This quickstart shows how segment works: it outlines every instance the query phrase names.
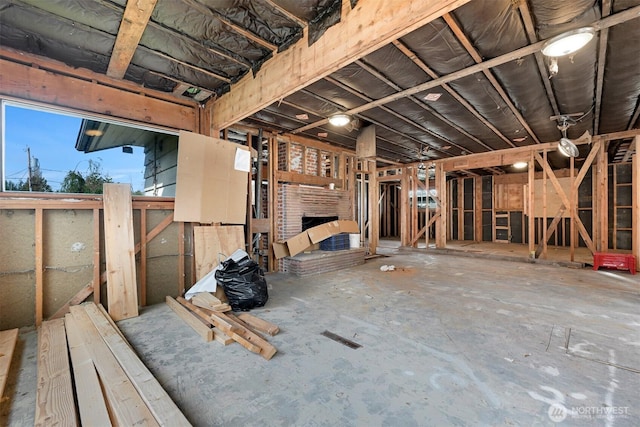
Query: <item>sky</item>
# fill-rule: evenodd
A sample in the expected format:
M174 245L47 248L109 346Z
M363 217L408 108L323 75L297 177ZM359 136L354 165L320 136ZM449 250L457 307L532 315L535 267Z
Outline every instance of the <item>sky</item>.
M58 191L63 180L67 173L74 170L86 175L89 165L89 160L100 163L103 175L111 177L113 182L132 184L132 192L144 190L144 147L133 146L133 154L123 153L121 147L86 154L74 148L82 118L12 105L5 105L4 152L4 179L16 182L20 180L26 181L28 174L28 163L27 146L30 150L32 159L38 158L43 176L54 191Z

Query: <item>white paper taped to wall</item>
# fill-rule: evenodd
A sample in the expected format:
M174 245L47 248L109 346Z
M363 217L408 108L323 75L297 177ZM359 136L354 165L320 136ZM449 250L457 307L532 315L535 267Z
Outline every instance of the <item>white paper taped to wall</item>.
M235 170L246 172L250 172L250 151L238 148L236 150L234 166Z

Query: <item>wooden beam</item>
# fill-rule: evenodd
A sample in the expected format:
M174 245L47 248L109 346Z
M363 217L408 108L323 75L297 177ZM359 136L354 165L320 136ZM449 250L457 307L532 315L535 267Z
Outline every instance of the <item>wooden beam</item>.
M172 101L139 95L140 94L66 75L57 74L41 69L9 61L0 58L0 95L21 100L41 102L45 104L69 108L75 111L87 112L116 118L126 121L136 121L171 129L181 129L195 131L197 106L182 106L176 100ZM69 73L73 75L74 69L69 69ZM0 56L4 53L0 49Z
M15 328L15 329L0 331L0 402L3 402L3 395L6 384L14 350L16 345L19 333L19 329Z
M34 425L40 427L56 425L65 426L74 426L78 425L67 347L67 343L64 322L61 318L42 323L38 330L37 379L35 418Z
M499 131L496 127L487 120L467 101L452 88L447 84L443 84L440 86L453 97L472 114L486 126L490 129L501 139L508 144L511 144L510 140ZM396 40L392 42L399 50L433 79L441 77L429 67L420 59L400 40ZM491 151L494 149L474 137L473 140L489 150ZM467 134L465 130L465 135Z
M528 227L528 234L527 238L529 255L534 252L535 244L535 214L534 216L535 208L534 204L535 202L535 164L533 152L531 152L528 162L528 191L526 195L527 199L528 213L527 211Z
M257 317L248 313L241 313L236 316L250 326L258 331L265 333L269 335L274 336L279 333L280 330L278 326L272 323Z
M633 155L637 152L639 144L639 138L636 136L629 145L625 154L621 161L623 163L629 162Z
M560 112L555 95L553 91L549 77L548 69L545 63L544 57L541 52L535 52L534 55L541 79L544 85L547 96L555 116L559 116ZM526 0L521 0L518 5L520 12L529 41L529 43L534 43L538 41L537 34L529 8Z
M74 305L78 305L88 298L94 291L94 282L90 282L81 289L68 301L48 319L50 320L57 319L62 317L69 312L69 307Z
M442 163L436 163L435 174L435 185L438 199L440 200L440 213L436 222L436 248L445 248L446 246L447 227L448 203L446 175Z
M493 74L489 69L483 69L482 72L493 87L523 127L537 144L540 144L539 140L522 115L510 98L504 89ZM443 17L445 21L453 32L456 37L472 57L477 64L483 63L482 57L479 54L455 19L450 13L446 13ZM514 143L509 140L509 145L515 147Z
M94 294L93 300L96 304L100 304L101 294L101 286L102 282L101 278L100 241L100 208L94 208L93 211L93 288Z
M157 0L132 0L127 2L118 32L106 74L111 77L120 79L123 78L134 54L157 2Z
M637 271L640 271L640 156L636 153L632 159L632 224L634 225L632 228L632 252L636 259L637 266ZM636 137L635 141L637 146L639 145L640 137Z
M139 264L140 268L138 272L140 292L139 301L141 306L146 306L147 288L147 238L146 240L147 232L147 210L144 208L140 210L140 240L139 244L140 252Z
M185 274L185 223L180 221L178 228L178 294L180 295L184 294L185 290L185 283L186 279Z
M602 94L604 78L606 59L607 48L609 29L607 28L601 30L599 36L599 42L597 62L596 81L596 88L594 114L594 133L596 136L599 132L599 128L601 109ZM602 0L602 12L601 16L604 17L610 15L611 9L611 0Z
M356 115L363 112L392 102L433 88L474 74L532 54L541 50L546 40L540 41L494 58L482 62L466 68L412 87L365 104L345 111L346 114L352 115ZM640 6L635 6L624 11L595 22L591 24L596 30L601 30L636 18L640 16ZM241 108L248 111L244 115L236 111L230 111L229 115L234 115L238 121L260 109L260 107L253 111L249 110L250 107L238 106L237 111ZM312 124L312 128L328 123L328 119L322 119ZM233 108L228 106L225 98L225 108ZM274 101L280 98L276 97ZM286 93L283 96L290 94Z
M231 87L231 91L216 101L214 105L214 127L224 128L260 110L274 102L308 85L358 59L430 22L448 12L468 2L468 0L440 0L429 2L418 0L410 0L400 3L390 3L384 0L371 0L363 4L359 4L336 24L328 29L320 40L309 47L308 34L284 52L279 53L271 60L264 64L255 77L249 75Z
M544 231L543 238L539 243L535 253L536 258L538 259L543 252L548 240L553 234L556 230L556 228L563 216L565 209L563 206L558 211L556 215L553 219L551 223L548 227L543 226Z
M211 328L201 321L201 319L193 314L185 307L176 301L171 296L166 296L165 302L184 322L207 342L214 340L214 332Z

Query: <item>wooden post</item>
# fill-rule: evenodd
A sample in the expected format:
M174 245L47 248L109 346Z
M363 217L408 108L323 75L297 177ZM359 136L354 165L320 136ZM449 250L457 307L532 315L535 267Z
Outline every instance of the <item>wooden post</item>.
M599 148L599 151L597 159L597 175L598 179L597 186L598 199L597 197L598 212L594 212L594 216L597 215L598 223L599 240L597 246L597 251L606 251L608 248L608 185L607 152L605 148L606 144L602 143Z
M43 208L35 208L35 278L36 282L35 287L35 320L36 326L41 326L43 319L43 283L44 279L43 240Z
M402 175L401 181L400 204L399 208L400 220L400 230L401 246L407 246L409 243L408 235L409 233L409 224L408 217L411 210L409 206L409 193L410 181L406 169L404 169Z
M277 213L278 197L278 183L275 177L278 163L278 145L277 138L273 135L271 135L268 140L268 213L270 224L270 233L268 233L268 242L267 246L268 252L268 270L272 272L277 271L277 266L272 249L273 243L276 239L277 234L276 211Z
M575 224L577 212L577 192L574 184L575 182L575 161L574 157L570 157L570 175L571 189L569 197L570 204L569 208L570 216L570 259L572 262L575 261L575 257L576 233L576 226Z
M379 185L377 178L376 164L375 161L367 161L369 173L369 204L368 202L369 210L369 250L370 254L375 254L377 249L379 234L379 209L377 201L378 201Z
M443 168L443 164L439 162L436 163L435 176L437 195L440 201L440 215L436 222L436 248L446 248L447 222L448 209L446 184L446 174Z
M178 294L183 295L185 291L185 222L179 222L178 229Z
M542 258L546 259L547 255L547 240L548 238L547 231L547 177L546 173L542 173L542 186L543 192L542 196L543 208L543 222L541 226L543 245L542 254ZM543 155L544 162L548 162L548 154L547 150L544 150Z
M458 205L458 231L457 240L464 240L464 178L457 178L457 184L458 190L457 194L458 200L457 207Z
M635 142L636 152L632 158L632 250L636 260L637 266L636 270L640 272L640 161L638 151L640 148L640 136L635 136Z
M140 296L139 300L140 306L146 306L146 296L147 292L146 288L147 276L146 278L147 268L147 241L146 237L147 233L147 213L145 208L141 208L140 211L140 269L139 273L140 285Z
M528 192L527 196L528 216L528 250L530 255L535 253L535 211L534 207L535 191L535 162L533 152L531 152L528 164Z
M474 239L477 243L482 241L482 178L483 177L479 176L474 178L474 188L475 192L474 203Z
M93 283L93 300L96 304L100 304L101 292L101 288L100 259L100 208L94 208L93 211Z

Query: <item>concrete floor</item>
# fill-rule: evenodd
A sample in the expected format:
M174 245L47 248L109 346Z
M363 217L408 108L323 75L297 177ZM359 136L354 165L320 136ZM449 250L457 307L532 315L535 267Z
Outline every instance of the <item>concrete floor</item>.
M267 306L252 313L279 325L282 332L269 340L280 350L269 362L235 344L225 347L215 342L205 343L163 304L144 308L139 317L118 323L140 356L195 426L443 426L447 425L520 426L573 425L640 426L640 276L618 271L581 269L426 253L416 250L387 249L388 256L371 259L363 266L302 279L276 273L268 276L270 299ZM35 390L35 331L22 333L18 363L9 379L9 391L15 397L1 406L0 425L18 426L33 425ZM320 334L326 329L363 346L354 350ZM393 264L397 271L381 272L379 266Z

